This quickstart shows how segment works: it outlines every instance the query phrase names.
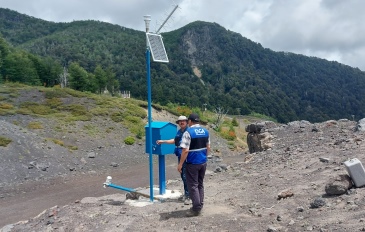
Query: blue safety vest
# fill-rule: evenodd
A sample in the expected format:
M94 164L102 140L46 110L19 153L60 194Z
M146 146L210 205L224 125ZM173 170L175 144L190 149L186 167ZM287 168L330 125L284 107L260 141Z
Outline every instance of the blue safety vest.
M189 127L186 127L184 131L182 131L179 129L174 139L175 143L175 152L174 150L175 155L179 157L179 159L182 153L182 147L181 149L180 145L182 138L183 134L187 129Z
M190 134L191 140L189 148L189 151L186 162L189 164L202 164L206 162L207 162L207 145L209 141L209 131L202 127L191 127L186 130Z

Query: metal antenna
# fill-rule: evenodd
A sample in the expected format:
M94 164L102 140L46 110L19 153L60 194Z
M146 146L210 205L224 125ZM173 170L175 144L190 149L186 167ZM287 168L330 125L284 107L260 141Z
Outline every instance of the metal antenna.
M159 32L163 27L168 20L176 10L178 7L178 5L176 5L172 11L165 20L162 24L158 29L156 32L157 35Z

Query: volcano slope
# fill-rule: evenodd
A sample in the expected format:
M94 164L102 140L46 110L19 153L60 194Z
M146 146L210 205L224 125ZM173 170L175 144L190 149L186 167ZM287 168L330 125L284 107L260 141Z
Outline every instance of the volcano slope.
M185 214L190 207L175 200L168 200L141 207L132 206L121 191L110 190L110 195L99 197L87 197L64 206L55 206L44 211L34 218L3 227L2 231L365 231L365 189L352 187L345 194L333 196L326 195L325 186L332 178L347 173L344 162L352 158L357 158L361 161L365 160L364 132L356 131L356 122L344 119L336 121L333 120L314 124L304 121L298 121L265 129L272 135L272 148L262 152L237 154L224 151L219 159L213 157L209 161L205 181L205 203L202 215L186 219ZM182 183L178 177L167 181L167 189L182 191ZM290 193L281 198L283 192Z

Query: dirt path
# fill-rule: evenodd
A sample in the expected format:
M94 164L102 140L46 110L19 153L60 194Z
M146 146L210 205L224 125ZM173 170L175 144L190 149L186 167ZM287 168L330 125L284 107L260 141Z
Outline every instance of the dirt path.
M121 192L121 190L110 188L103 188L102 185L105 181L107 175L85 175L72 178L68 180L60 178L51 181L47 185L43 184L35 186L34 183L21 186L21 193L15 195L11 197L6 197L0 200L0 227L20 221L35 217L44 210L56 205L61 206L66 205L86 197L98 197ZM124 170L119 170L110 174L113 178L113 183L130 188L149 186L149 163L145 164L139 164ZM166 179L174 179L179 177L174 160L175 159L166 159ZM159 185L158 178L158 165L154 165L154 185Z

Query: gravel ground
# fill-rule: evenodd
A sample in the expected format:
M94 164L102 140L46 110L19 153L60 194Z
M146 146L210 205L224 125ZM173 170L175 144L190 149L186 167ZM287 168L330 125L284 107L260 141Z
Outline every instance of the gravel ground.
M176 200L158 202L142 207L137 207L130 205L125 193L115 189L100 187L107 175L112 175L117 184L133 188L148 186L148 159L144 151L144 145L142 141L130 146L125 145L120 141L129 134L121 125L95 117L90 123L96 131L104 132L107 127L115 128L111 134L97 133L91 135L83 132L84 122L64 126L62 134L54 129L53 122L46 118L32 118L26 115L13 115L0 117L0 135L10 138L14 141L6 147L0 147L2 162L0 168L1 183L0 188L0 232L17 231L323 231L365 231L365 188L350 187L343 195L326 195L325 187L331 180L347 173L344 162L352 158L365 162L364 132L355 131L356 123L347 119L313 124L303 121L290 123L267 129L271 136L272 147L268 150L251 154L232 152L227 148L227 144L212 133L212 149L218 152L209 160L205 183L205 202L202 216L190 218L184 217L190 206ZM182 191L182 183L176 171L176 158L170 155L167 161L167 189ZM67 145L76 145L79 150L71 150L66 146L58 146L46 138L57 138L64 141ZM155 112L156 120L174 121L174 117L164 112ZM41 122L44 128L37 130L27 129L26 125L33 120Z

